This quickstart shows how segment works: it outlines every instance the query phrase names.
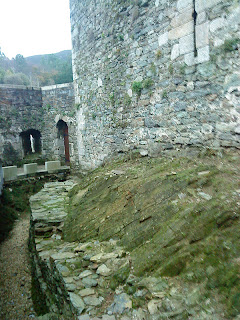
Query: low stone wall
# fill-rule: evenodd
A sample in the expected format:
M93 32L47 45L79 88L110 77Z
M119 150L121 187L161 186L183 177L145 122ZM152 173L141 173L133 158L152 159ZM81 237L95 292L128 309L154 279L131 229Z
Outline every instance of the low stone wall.
M43 190L30 198L31 212L32 210L30 233L30 249L33 268L33 276L38 283L40 288L42 297L44 297L45 301L50 312L64 315L65 319L75 319L76 311L70 302L68 292L65 287L61 272L61 265L56 262L52 254L56 245L61 237L58 233L61 233L64 217L66 216L66 212L64 208L65 202L65 193L72 188L74 184L71 180L66 182L50 183L46 183ZM64 259L70 258L75 254L71 253L69 256L67 252L63 252ZM53 233L53 237L45 240L45 238ZM58 262L58 257L55 257Z

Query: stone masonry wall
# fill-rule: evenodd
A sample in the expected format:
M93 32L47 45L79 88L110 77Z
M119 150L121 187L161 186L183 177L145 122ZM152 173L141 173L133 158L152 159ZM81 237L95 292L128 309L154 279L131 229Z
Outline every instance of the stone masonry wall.
M240 120L239 97L240 76L239 43L240 33L239 22L240 6L237 0L195 0L196 19L194 23L194 0L91 0L87 1L77 0L70 0L73 53L73 66L77 112L78 153L80 164L86 168L96 167L109 155L134 149L138 149L142 155L156 155L163 150L181 147L196 146L204 146L212 148L227 147L239 147Z
M45 124L43 134L44 132L44 143L45 149L47 154L52 154L53 159L60 160L64 161L63 138L59 137L58 133L57 124L59 120L63 120L67 124L68 128L69 139L70 155L70 162L76 165L78 161L77 154L77 144L76 129L75 106L75 101L73 83L66 83L68 84L63 84L44 87L42 89L42 94L44 113L44 122Z
M58 138L58 130L56 125L59 120L65 121L68 127L70 150L70 161L75 164L76 137L75 126L76 128L73 83L68 84L56 85L50 87L36 88L22 86L0 85L0 158L5 166L15 164L25 156L23 150L22 140L20 134L30 129L38 130L41 135L41 157L46 160L60 160L64 161L64 137ZM63 149L59 150L59 143L63 144Z
M4 165L8 165L13 163L23 157L22 143L20 135L21 132L31 129L37 130L41 132L44 124L43 122L42 97L40 88L35 88L22 86L0 85L0 159L2 159Z

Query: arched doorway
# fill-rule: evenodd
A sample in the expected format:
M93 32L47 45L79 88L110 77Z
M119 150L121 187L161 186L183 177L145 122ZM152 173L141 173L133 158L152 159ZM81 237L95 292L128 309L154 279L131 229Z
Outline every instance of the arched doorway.
M56 126L58 130L58 148L60 156L63 156L65 160L65 163L70 163L69 144L68 127L66 122L62 120L59 120Z
M36 153L40 154L41 152L41 135L40 131L33 129L29 129L20 133L20 136L22 140L23 155L24 157L30 154Z

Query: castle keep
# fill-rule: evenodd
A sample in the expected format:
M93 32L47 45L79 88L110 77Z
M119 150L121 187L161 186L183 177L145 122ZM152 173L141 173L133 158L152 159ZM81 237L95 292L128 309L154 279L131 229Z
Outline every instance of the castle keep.
M2 125L0 135L0 144L1 156L4 162L10 152L16 152L21 157L29 152L30 134L45 158L65 160L66 156L66 143L64 133L68 136L69 159L72 163L85 169L95 168L111 155L130 151L136 149L143 155L155 156L164 150L197 146L203 146L211 148L230 147L239 148L240 120L239 98L240 80L239 40L240 36L239 25L240 6L238 0L138 0L92 0L86 1L70 0L73 54L74 92L71 84L35 89L0 88Z

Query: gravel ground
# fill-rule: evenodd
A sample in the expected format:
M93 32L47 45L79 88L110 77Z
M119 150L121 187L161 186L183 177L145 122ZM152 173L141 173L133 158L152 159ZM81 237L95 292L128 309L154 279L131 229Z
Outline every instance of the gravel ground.
M18 320L22 319L24 320L36 318L36 315L33 308L33 304L31 298L31 268L29 258L28 246L29 226L29 216L25 215L16 221L13 229L9 236L0 246L0 320Z

